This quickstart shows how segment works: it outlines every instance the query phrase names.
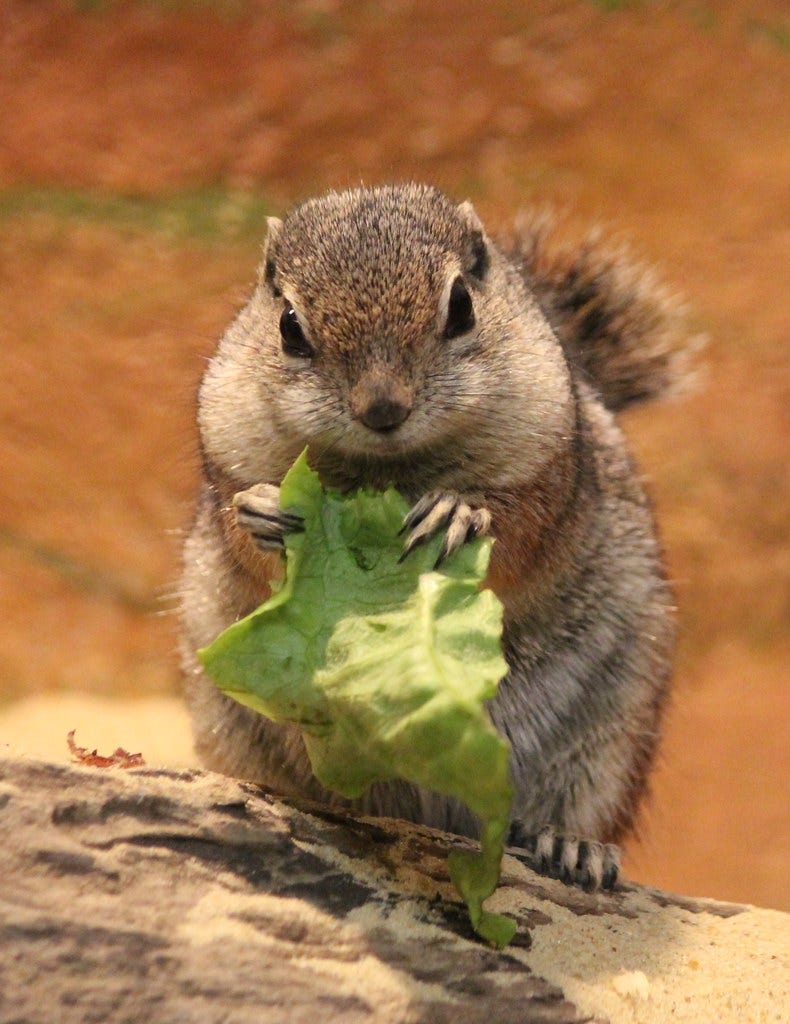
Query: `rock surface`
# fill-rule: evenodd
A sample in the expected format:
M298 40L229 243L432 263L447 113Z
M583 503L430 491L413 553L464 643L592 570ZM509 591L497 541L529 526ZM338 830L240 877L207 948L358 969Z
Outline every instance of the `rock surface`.
M514 944L499 953L476 941L446 874L446 857L458 838L388 820L375 821L285 804L249 785L197 770L98 770L10 757L0 761L0 818L4 827L0 879L0 1021L75 1024L137 1022L306 1022L423 1022L456 1024L594 1021L780 1021L790 1002L787 954L790 943L790 918L778 912L684 898L626 884L611 894L589 895L533 874L527 854L513 852L505 858L502 883L490 906L515 915L520 927Z

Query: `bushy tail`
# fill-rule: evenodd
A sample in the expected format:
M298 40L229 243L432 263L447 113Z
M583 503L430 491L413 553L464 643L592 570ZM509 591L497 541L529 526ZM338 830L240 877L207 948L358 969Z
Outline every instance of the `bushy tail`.
M704 338L689 335L683 307L656 278L650 269L631 258L627 250L606 245L595 232L574 246L561 241L553 215L535 211L521 218L508 248L557 333L569 360L597 389L607 407L615 411L647 399L684 390L695 380L694 355L703 346Z

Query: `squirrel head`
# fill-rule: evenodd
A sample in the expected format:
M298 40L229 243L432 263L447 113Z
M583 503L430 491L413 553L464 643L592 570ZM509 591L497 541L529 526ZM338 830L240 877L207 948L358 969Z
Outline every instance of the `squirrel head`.
M385 466L389 469L369 474L371 483L400 482L398 468L422 459L480 466L481 478L489 479L495 463L506 471L511 440L523 468L525 449L532 445L536 462L544 461L546 440L568 426L569 380L559 345L520 276L492 244L470 202L457 205L433 187L413 184L333 192L302 204L283 221L271 218L256 293L224 339L204 385L202 405L214 408L213 419L227 428L229 411L220 412L211 377L233 375L247 422L237 424L249 441L232 446L249 479L256 479L255 443L278 447L286 436L294 453L308 444L314 461ZM204 438L216 424L203 414ZM248 376L237 373L241 362Z

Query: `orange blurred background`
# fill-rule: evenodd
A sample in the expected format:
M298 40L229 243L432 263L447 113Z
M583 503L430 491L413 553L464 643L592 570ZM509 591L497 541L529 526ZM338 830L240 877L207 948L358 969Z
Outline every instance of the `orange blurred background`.
M683 400L633 411L624 422L654 497L678 597L681 626L675 701L640 840L627 850L630 877L681 891L790 909L790 822L788 818L790 616L788 267L790 263L790 22L784 2L577 0L519 3L205 0L4 0L0 25L0 744L63 759L68 729L89 747L141 749L149 760L185 763L192 758L179 688L172 610L181 530L188 525L197 476L193 394L207 355L253 281L265 216L326 188L411 178L437 183L459 199L471 198L493 233L526 204L552 202L583 230L595 221L625 239L689 299L691 329L710 335L705 386Z

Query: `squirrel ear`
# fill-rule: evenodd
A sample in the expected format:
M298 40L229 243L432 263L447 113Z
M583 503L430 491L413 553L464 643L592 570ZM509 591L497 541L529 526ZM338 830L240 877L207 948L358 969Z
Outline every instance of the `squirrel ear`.
M483 232L483 225L471 201L467 200L458 205L457 210L458 214L462 220L470 230Z
M273 287L275 268L273 253L274 246L282 228L282 220L275 217L266 218L267 226L267 234L263 246L262 259L258 276L260 284L266 284L270 287Z
M457 206L457 211L461 219L469 231L468 241L464 255L464 269L479 281L484 280L490 264L490 259L487 241L482 223L471 201L467 200Z

